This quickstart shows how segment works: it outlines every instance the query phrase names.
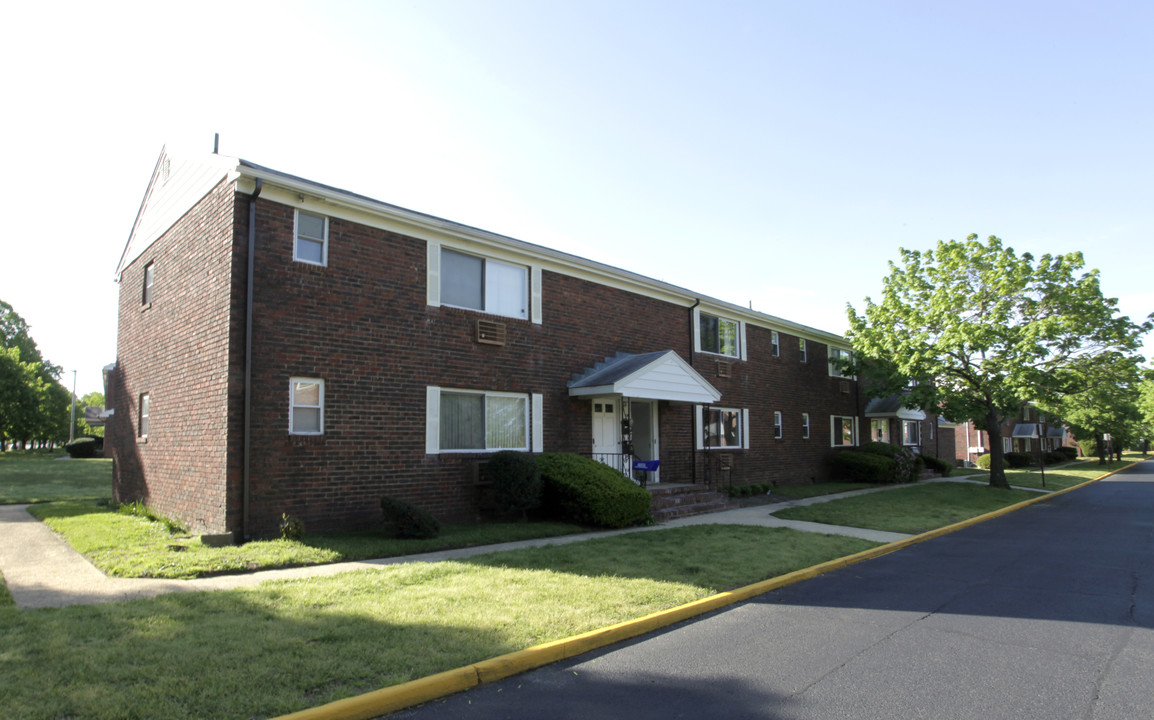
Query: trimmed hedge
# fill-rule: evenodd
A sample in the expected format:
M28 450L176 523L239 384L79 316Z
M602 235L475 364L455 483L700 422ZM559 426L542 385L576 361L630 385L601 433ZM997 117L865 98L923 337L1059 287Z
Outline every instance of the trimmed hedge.
M858 451L863 452L880 455L891 458L895 458L900 449L899 446L887 442L875 441L870 441L859 446Z
M1079 449L1067 446L1061 446L1054 451L1062 455L1069 461L1075 461L1078 457L1078 450Z
M990 469L992 455L988 453L981 455L975 460L975 464L980 468L986 470Z
M925 466L930 470L940 473L943 477L948 476L952 473L954 466L946 461L936 457L927 455L923 455L922 460Z
M836 454L833 459L834 472L839 479L854 482L861 482L879 484L887 484L896 482L897 464L894 459L876 453L846 450Z
M1044 453L1044 462L1048 465L1055 465L1068 461L1067 455L1056 451L1048 451Z
M543 504L546 511L559 519L579 524L610 528L618 528L647 523L650 519L651 494L618 471L592 459L571 453L545 453L537 456L536 461L544 487Z
M498 511L508 515L518 515L525 519L529 510L535 509L541 504L542 494L542 482L537 465L533 457L526 453L514 451L502 451L495 454L487 463L486 470L489 478L493 484L493 499Z
M1029 454L1017 452L1009 452L1004 454L1005 464L1007 468L1015 469L1028 467L1033 464L1033 459Z
M66 445L65 448L71 458L93 458L102 456L102 444L97 442L96 438L88 436L83 436Z
M440 526L437 520L425 510L405 501L385 496L381 500L381 507L384 514L386 523L391 526L394 535L399 538L418 539L427 539L436 537L439 533Z

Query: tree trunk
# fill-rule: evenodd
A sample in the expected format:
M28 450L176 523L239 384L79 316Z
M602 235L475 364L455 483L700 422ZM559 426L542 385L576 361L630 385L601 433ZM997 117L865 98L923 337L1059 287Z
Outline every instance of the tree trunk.
M1004 452L1002 440L1002 419L995 409L991 407L987 409L986 422L986 429L988 433L991 457L989 486L1002 489L1010 489L1005 475L1004 458Z

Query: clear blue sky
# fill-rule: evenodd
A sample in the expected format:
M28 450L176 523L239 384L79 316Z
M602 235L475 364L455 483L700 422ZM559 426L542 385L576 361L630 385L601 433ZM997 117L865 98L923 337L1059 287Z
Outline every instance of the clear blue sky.
M2 60L5 227L0 263L0 296L25 317L46 358L78 374L79 393L100 389L100 367L115 360L116 296L113 274L162 144L210 152L214 133L221 133L221 152L427 213L578 254L832 332L845 331L845 305L880 294L881 280L899 248L928 249L940 240L995 234L1019 251L1059 253L1080 250L1124 312L1138 319L1153 311L1154 2L704 2L407 0L394 2L19 3L6 9Z

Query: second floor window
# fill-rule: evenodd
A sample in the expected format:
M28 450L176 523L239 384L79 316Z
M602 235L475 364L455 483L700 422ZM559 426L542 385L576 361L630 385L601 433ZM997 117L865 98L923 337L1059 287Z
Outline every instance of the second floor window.
M294 260L317 265L327 265L327 248L329 224L327 217L317 215L297 210L295 223Z
M466 254L442 248L441 261L441 302L446 305L460 307L513 318L528 319L528 273L526 267Z
M701 313L699 323L699 338L701 351L734 357L740 357L739 338L739 322Z

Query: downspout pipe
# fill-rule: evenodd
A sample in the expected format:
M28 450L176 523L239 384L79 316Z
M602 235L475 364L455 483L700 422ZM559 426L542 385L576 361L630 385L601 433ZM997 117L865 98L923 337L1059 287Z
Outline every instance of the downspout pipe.
M696 418L691 418L690 426L691 442L691 455L692 461L691 480L695 486L697 482L697 455ZM696 298L694 304L689 307L688 318L689 336L689 364L693 369L695 356L693 339L694 335L693 318L694 311L700 304L700 299Z
M246 300L244 395L243 464L242 475L242 541L250 540L250 504L252 397L252 357L254 280L255 266L256 202L263 188L261 179L257 177L249 205Z

